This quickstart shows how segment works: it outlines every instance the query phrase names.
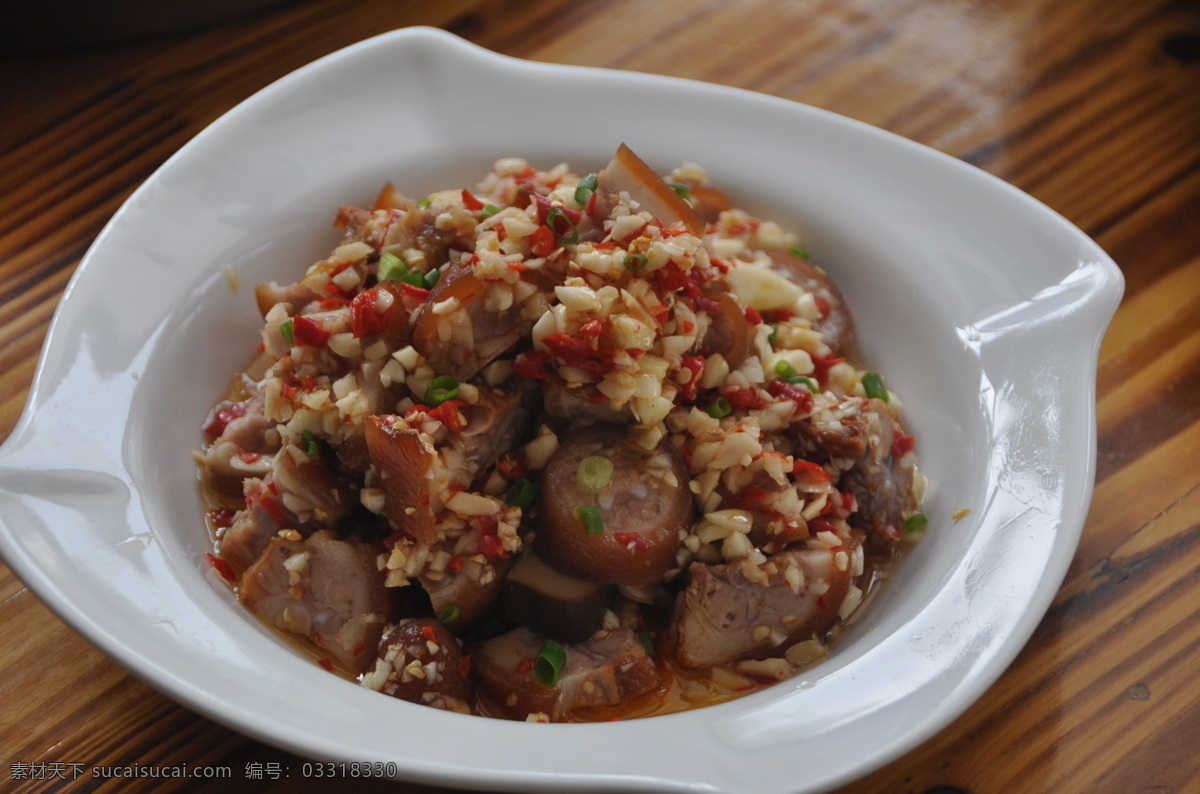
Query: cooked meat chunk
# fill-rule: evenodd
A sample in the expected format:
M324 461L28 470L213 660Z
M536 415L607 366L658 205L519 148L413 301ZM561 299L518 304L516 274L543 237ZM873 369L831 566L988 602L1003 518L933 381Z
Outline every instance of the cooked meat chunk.
M589 384L570 386L553 372L543 383L543 408L555 424L561 426L603 423L614 424L630 424L634 419L629 402L617 406Z
M593 706L610 706L656 689L662 681L654 662L647 654L640 637L629 628L619 627L602 637L563 646L565 661L559 680L552 686L542 685L534 670L534 662L547 638L523 627L469 647L479 686L490 698L494 707L510 718L523 719L530 714L545 713L551 721L561 721L575 709Z
M786 275L813 296L822 315L813 324L814 329L820 332L826 344L837 354L853 352L855 345L854 329L850 311L843 295L828 274L805 257L782 248L765 249L774 264L774 269Z
M426 572L419 577L419 581L429 598L433 611L451 631L460 635L474 628L487 619L499 604L508 569L513 562L512 558L497 557L486 563L467 557L462 563L461 569L453 571Z
M354 540L338 540L331 531L319 531L303 542L274 537L262 555L245 573L239 593L240 602L259 618L281 630L303 636L330 653L334 660L351 672L360 673L367 669L376 651L383 627L389 616L389 601L382 574L376 567L377 547Z
M470 671L470 659L464 654L458 639L440 621L430 618L413 618L400 621L381 641L373 669L363 676L362 685L406 701L461 713L470 713L475 701L475 686Z
M275 457L272 478L281 504L302 523L316 527L332 527L348 514L356 500L354 493L338 478L334 469L326 463L322 454L316 449L306 450L299 445L287 443Z
M291 525L290 517L280 509L266 486L260 478L248 478L244 482L245 507L236 513L231 524L224 530L219 539L218 552L239 572L248 568L260 557L270 541L286 524Z
M598 424L576 432L561 443L544 471L540 496L541 516L535 546L543 560L567 574L594 581L637 585L657 583L675 564L677 550L690 522L694 504L687 486L687 471L677 451L667 443L648 450L638 443L629 428ZM604 474L589 478L586 471L597 465Z
M701 236L704 232L705 223L685 200L625 144L621 144L614 157L600 175L596 193L601 217L607 216L618 195L624 191L637 205L635 210L649 213L651 217L665 224L682 223L691 235Z
M385 495L383 511L395 527L409 534L423 544L436 541L435 520L428 494L433 485L435 454L433 447L399 417L389 416L371 416L365 426L365 438L371 459L378 471L377 483Z
M746 579L740 564L706 565L694 562L688 570L689 583L677 599L673 621L678 661L688 667L701 668L745 659L777 656L797 642L824 634L835 622L861 564L860 544L853 540L832 548L816 545L806 550L782 552L770 558L762 570L772 569L763 583Z

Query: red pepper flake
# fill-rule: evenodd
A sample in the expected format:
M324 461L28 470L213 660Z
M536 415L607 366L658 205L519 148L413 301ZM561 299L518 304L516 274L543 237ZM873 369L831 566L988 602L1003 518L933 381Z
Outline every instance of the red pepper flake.
M784 322L796 316L794 310L785 307L781 307L763 311L761 315L766 322L775 323Z
M461 196L464 207L469 210L474 211L482 210L485 206L484 203L477 198L467 189L462 189Z
M496 466L500 473L508 480L513 481L526 475L528 470L523 462L515 458L512 454L506 453L497 460Z
M748 486L737 493L730 496L724 501L732 508L741 509L750 509L763 503L766 499L767 495L765 491L760 488L753 486Z
M270 496L260 495L258 498L259 503L281 528L288 527L291 523L291 519L284 511L282 507Z
M613 536L621 545L627 547L632 545L634 551L643 551L650 548L653 544L640 533L628 532L616 532Z
M238 448L237 456L242 462L248 465L255 463L260 459L261 454L257 452L253 452Z
M780 380L773 380L767 384L767 390L772 396L779 397L793 401L797 405L792 413L806 413L812 410L813 398L812 392L805 387Z
M609 240L604 241L594 245L594 250L601 251L608 251L616 248L616 242Z
M319 349L324 348L327 344L331 334L318 323L304 315L299 315L293 318L293 338L297 344Z
M214 437L218 437L223 433L229 422L236 418L244 416L246 409L246 403L233 403L213 413L203 427L204 432Z
M386 550L391 551L397 545L405 541L409 541L413 540L413 535L402 529L398 529L383 539L382 544Z
M584 323L580 328L578 332L582 335L592 337L597 337L602 335L607 332L608 328L606 322L600 319L594 319Z
M430 290L415 286L406 282L400 282L399 286L405 295L412 297L419 301L424 301L430 295ZM469 298L463 298L464 302Z
M540 226L530 235L531 251L535 257L547 257L554 251L557 246L557 241L552 231L547 226Z
M422 627L422 633L426 640L430 642L437 642L437 636L434 628L430 625L426 625Z
M459 677L465 680L469 677L471 670L471 655L464 655L459 664Z
M743 313L746 320L750 325L758 325L762 324L763 320L762 316L757 310L750 306L743 306Z
M497 536L499 521L494 515L481 515L476 517L476 521L478 524L482 533L486 536Z
M546 380L551 374L548 354L540 351L526 351L516 356L513 362L513 371L520 377L539 380Z
M605 402L608 398L605 394L597 389L588 396L588 403L595 405Z
M828 471L820 464L810 461L800 459L794 461L792 473L798 477L812 478L817 481L831 482L831 477Z
M464 566L463 558L459 557L453 557L447 565L447 570L451 572L461 572Z
M554 334L545 338L543 342L553 356L567 366L588 370L602 375L614 368L615 364L611 358L598 351L593 349L590 343L584 340L564 334Z
M383 333L387 326L387 314L378 310L378 287L360 293L349 303L351 316L351 327L355 338L362 338Z
M907 435L897 432L893 442L890 448L893 456L897 458L902 457L915 448L915 437Z
M814 535L821 532L830 532L836 534L836 527L830 519L819 517L814 517L808 521L808 525L810 532Z
M330 659L326 657L326 658L317 659L317 663L324 669L329 672L333 672L333 665Z
M761 408L767 404L767 400L762 395L759 389L752 387L733 390L722 393L723 395L730 403L731 407L737 410L747 410Z
M521 675L529 673L534 667L534 658L527 658L521 660L516 667L516 673Z
M213 568L222 578L231 583L236 583L236 576L232 568L227 561L211 553L206 552L205 557Z
M468 426L470 406L463 400L448 400L431 410L427 411L427 415L445 425L453 432L460 432Z
M493 559L507 556L503 548L503 544L497 535L484 535L481 538L476 552L482 554L489 559Z
M331 296L323 298L319 301L320 308L324 311L336 311L349 305L349 301L342 297Z

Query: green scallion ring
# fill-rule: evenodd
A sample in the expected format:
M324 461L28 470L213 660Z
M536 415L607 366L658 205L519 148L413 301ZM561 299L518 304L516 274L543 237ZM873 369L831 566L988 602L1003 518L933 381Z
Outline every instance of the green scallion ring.
M453 376L443 375L433 379L426 388L424 395L424 404L435 407L447 401L456 398L459 392L459 382Z
M628 270L635 271L639 270L645 267L648 262L647 255L640 253L630 253L625 258L623 262L624 267Z
M501 208L488 202L481 211L481 218L489 218L497 214L501 211Z
M419 288L424 288L425 280L425 274L416 270L411 270L399 276L398 280Z
M454 604L449 604L438 614L438 620L444 624L450 623L456 620L460 614L460 609L458 605Z
M305 455L309 457L315 457L318 453L318 447L311 431L305 429L302 433L302 439L304 446Z
M506 492L505 497L506 504L524 509L532 506L536 498L537 490L533 482L527 478L522 477L512 483Z
M560 208L556 208L550 210L546 218L545 224L552 232L559 243L565 245L577 243L579 236L578 231L568 215ZM565 225L565 229L561 228Z
M575 509L576 515L580 523L588 534L600 534L604 532L604 524L602 516L598 507L594 506L577 506Z
M905 520L905 530L909 532L915 532L924 528L928 523L928 518L922 513L914 513Z
M596 190L598 183L598 174L594 173L590 173L581 179L577 185L574 197L576 203L583 205L589 200L592 193Z
M609 484L614 469L612 461L606 457L598 455L585 457L580 463L576 475L576 481L581 490L587 493L596 494Z
M400 257L390 252L385 252L380 257L377 264L377 278L382 281L392 281L399 280L408 272L408 268Z
M655 655L655 647L648 631L643 630L638 633L644 649L648 657L653 658Z
M807 250L798 246L792 246L787 248L788 252L805 259L809 259L809 254Z
M427 208L431 207L431 202L429 198L425 198L417 201L417 207L422 208Z
M682 199L687 199L691 196L690 188L684 184L676 182L668 182L668 184Z
M722 396L710 403L706 410L709 415L715 418L719 419L729 415L732 410L732 406L730 402L727 398Z
M795 377L797 373L793 365L786 360L782 359L775 363L775 372L778 377L786 381L790 378Z
M289 346L294 346L293 323L293 319L288 319L280 325L280 331Z
M441 269L434 269L425 273L423 279L425 289L432 289L438 282L441 275Z
M534 661L534 672L542 686L551 687L556 685L565 665L566 659L566 651L560 644L550 639L546 639Z
M867 371L862 375L861 380L865 393L868 398L876 398L881 400L886 403L889 401L889 394L881 376L877 373L872 371Z
M771 325L771 330L768 336L768 342L769 346L773 349L776 343L778 332L778 325Z

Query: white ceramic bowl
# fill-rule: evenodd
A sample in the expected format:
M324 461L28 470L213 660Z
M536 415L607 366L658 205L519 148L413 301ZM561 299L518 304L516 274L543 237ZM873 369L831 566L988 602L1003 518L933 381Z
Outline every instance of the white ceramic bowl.
M962 713L1003 671L1034 630L1062 579L1084 522L1093 483L1095 362L1099 340L1122 292L1122 277L1107 255L1064 219L1010 186L947 156L845 118L768 96L674 79L522 62L488 53L438 30L407 28L340 51L266 88L198 135L135 193L102 233L73 277L53 323L24 416L0 453L0 552L25 583L76 630L149 683L220 723L317 759L394 763L401 778L488 789L778 793L820 790L852 780L913 748ZM265 631L209 579L208 545L191 457L202 418L252 351L258 320L250 285L293 276L337 242L329 222L338 203L366 203L387 178L409 193L471 184L500 156L521 155L545 168L565 160L581 173L601 167L622 140L661 171L695 160L743 206L801 231L812 255L840 283L857 318L864 355L903 397L930 489L928 533L865 615L845 631L830 658L800 677L735 702L681 714L617 723L563 726L514 723L451 714L386 698L328 674ZM231 292L227 270L244 286Z

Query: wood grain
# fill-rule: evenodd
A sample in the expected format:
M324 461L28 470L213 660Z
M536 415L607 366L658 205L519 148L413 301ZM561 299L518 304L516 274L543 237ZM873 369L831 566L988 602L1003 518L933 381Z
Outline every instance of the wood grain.
M970 710L920 748L844 789L848 792L1200 792L1200 462L1200 12L1187 0L1115 3L1098 0L684 0L651 4L622 0L451 2L311 0L286 4L212 27L108 46L6 55L0 63L0 440L17 422L53 310L86 248L124 199L174 151L233 105L302 64L366 37L405 25L435 24L500 53L547 62L601 66L706 80L805 102L891 130L985 169L1034 195L1094 237L1119 262L1128 292L1099 351L1097 487L1082 541L1054 605L1012 667ZM138 682L59 622L4 566L0 570L0 791L208 789L212 785L121 785L96 779L17 781L11 764L223 764L241 778L248 764L297 768L300 759L237 734L185 709ZM315 790L268 779L240 782L246 790ZM429 786L405 785L386 789L433 793Z

